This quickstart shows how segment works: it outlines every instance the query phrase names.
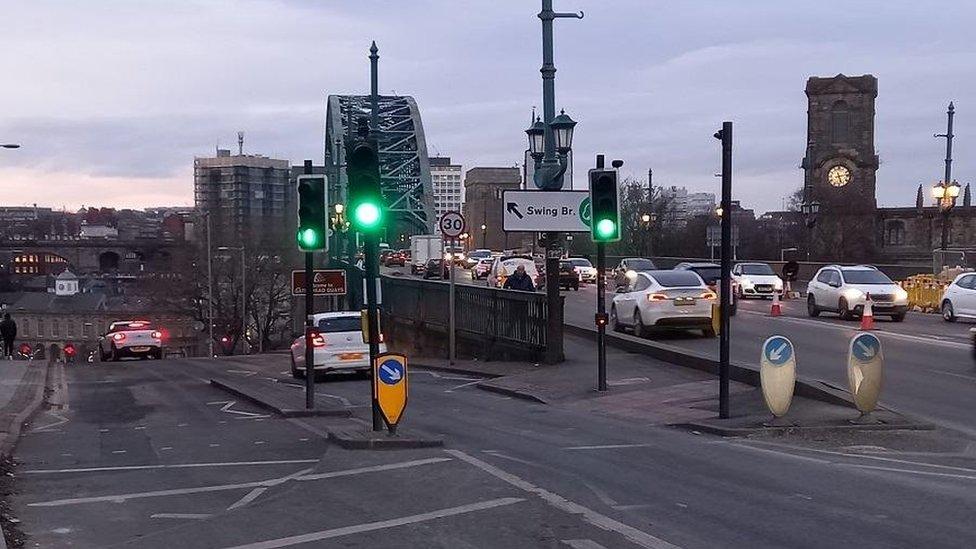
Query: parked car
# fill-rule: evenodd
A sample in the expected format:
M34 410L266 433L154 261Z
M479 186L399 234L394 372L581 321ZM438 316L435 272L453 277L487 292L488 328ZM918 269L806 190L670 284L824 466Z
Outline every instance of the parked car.
M618 289L612 300L610 318L611 327L618 331L625 327L632 328L636 336L646 337L651 327L693 330L701 330L706 337L716 336L712 321L712 306L717 296L693 270L656 270L638 273L628 287Z
M540 284L544 284L539 270L532 256L526 255L503 255L495 260L489 273L487 282L490 287L502 288L506 280L517 268L520 265L524 266L526 272L533 280L536 286L536 289L540 289Z
M627 287L636 277L637 273L651 271L657 269L655 265L650 259L642 258L623 258L613 272L614 284L614 288Z
M473 278L476 280L487 279L489 273L495 260L496 259L490 256L479 260L473 269Z
M313 351L313 370L314 374L349 371L365 373L370 372L369 347L363 340L361 313L357 311L318 313L313 316L313 323L316 328L316 334L312 337ZM291 373L294 378L302 377L306 374L305 349L305 338L303 334L294 340L290 347L291 363ZM380 353L386 352L386 347L381 337L379 348Z
M960 273L945 290L941 300L941 310L943 319L949 322L953 322L958 318L976 319L976 273Z
M404 254L400 251L392 251L387 253L384 265L388 267L398 266L402 267L405 266L406 258Z
M595 283L597 280L597 270L587 258L571 257L564 260L571 264L579 275L580 282L589 283Z
M683 262L678 264L673 268L676 270L689 270L694 272L700 276L708 287L721 298L721 265L709 262ZM737 311L736 284L734 278L731 280L730 311L730 315L735 315Z
M429 259L424 268L423 279L448 279L449 277L450 262L443 259Z
M783 281L767 263L740 263L733 266L732 277L735 283L736 294L737 298L759 297L772 299L775 295L783 292Z
M873 315L889 315L894 322L904 321L908 308L908 293L875 267L866 265L848 266L829 265L820 269L808 285L808 299L807 303L809 316L815 317L824 311L833 311L838 313L842 319L848 320L861 316L866 299L867 293L871 295Z
M574 264L568 260L562 260L559 265L559 287L567 290L571 288L575 291L578 291L581 277Z
M100 361L117 361L124 357L138 357L144 359L150 358L161 359L163 355L162 342L162 334L152 326L149 321L136 320L132 321L117 321L110 324L106 334L100 337L98 341L98 349Z

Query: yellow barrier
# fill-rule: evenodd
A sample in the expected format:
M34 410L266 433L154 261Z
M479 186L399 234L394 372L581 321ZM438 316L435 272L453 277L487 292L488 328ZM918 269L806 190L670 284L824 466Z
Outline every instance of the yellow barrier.
M915 275L899 283L908 294L909 307L913 310L919 310L923 312L939 312L941 304L940 302L946 286L933 275L922 274Z

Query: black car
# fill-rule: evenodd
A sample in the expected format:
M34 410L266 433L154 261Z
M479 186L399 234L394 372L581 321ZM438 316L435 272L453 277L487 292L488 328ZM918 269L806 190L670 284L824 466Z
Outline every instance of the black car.
M622 259L617 267L613 270L614 284L614 288L620 288L627 287L638 272L646 272L658 269L650 259L633 257L635 258L626 258Z
M719 264L707 262L682 262L675 266L673 270L689 270L694 272L699 275L710 289L720 296L721 276L721 267ZM735 315L737 311L737 305L736 292L733 284L732 291L730 297L730 314Z
M423 278L424 279L449 279L449 269L450 265L442 259L431 259L426 263Z
M567 290L571 288L575 291L579 291L580 278L572 262L566 261L560 261L559 266L559 287Z

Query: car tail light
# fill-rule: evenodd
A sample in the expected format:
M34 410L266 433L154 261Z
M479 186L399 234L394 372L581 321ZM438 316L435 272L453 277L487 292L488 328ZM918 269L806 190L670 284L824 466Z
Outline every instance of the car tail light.
M705 299L715 299L717 296L714 292L710 291L705 291L707 292L703 292L700 296L700 298Z
M112 337L115 341L119 342L123 341L126 337L124 333L114 333Z
M648 294L648 300L653 302L654 301L664 301L670 299L664 294L658 293Z
M151 333L151 337L155 339L161 339L162 337L162 333L159 331L154 331Z
M74 346L69 344L64 347L64 353L69 356L74 356L76 352L76 350Z
M316 348L325 347L327 344L325 337L320 333L314 333L311 337L312 346Z

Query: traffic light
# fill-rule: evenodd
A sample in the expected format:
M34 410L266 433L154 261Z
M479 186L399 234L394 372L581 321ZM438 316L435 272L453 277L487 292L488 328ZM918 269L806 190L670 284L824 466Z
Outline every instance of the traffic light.
M592 239L596 242L612 242L621 240L619 197L618 193L617 170L591 169L589 173L591 209L591 229Z
M326 179L324 175L298 175L298 228L296 237L299 248L304 251L314 251L327 249L327 218L328 208L326 194L327 190Z
M379 160L375 144L368 139L360 139L351 145L351 150L347 157L348 195L347 215L352 227L357 231L363 233L377 232L384 224L385 205L380 185Z

